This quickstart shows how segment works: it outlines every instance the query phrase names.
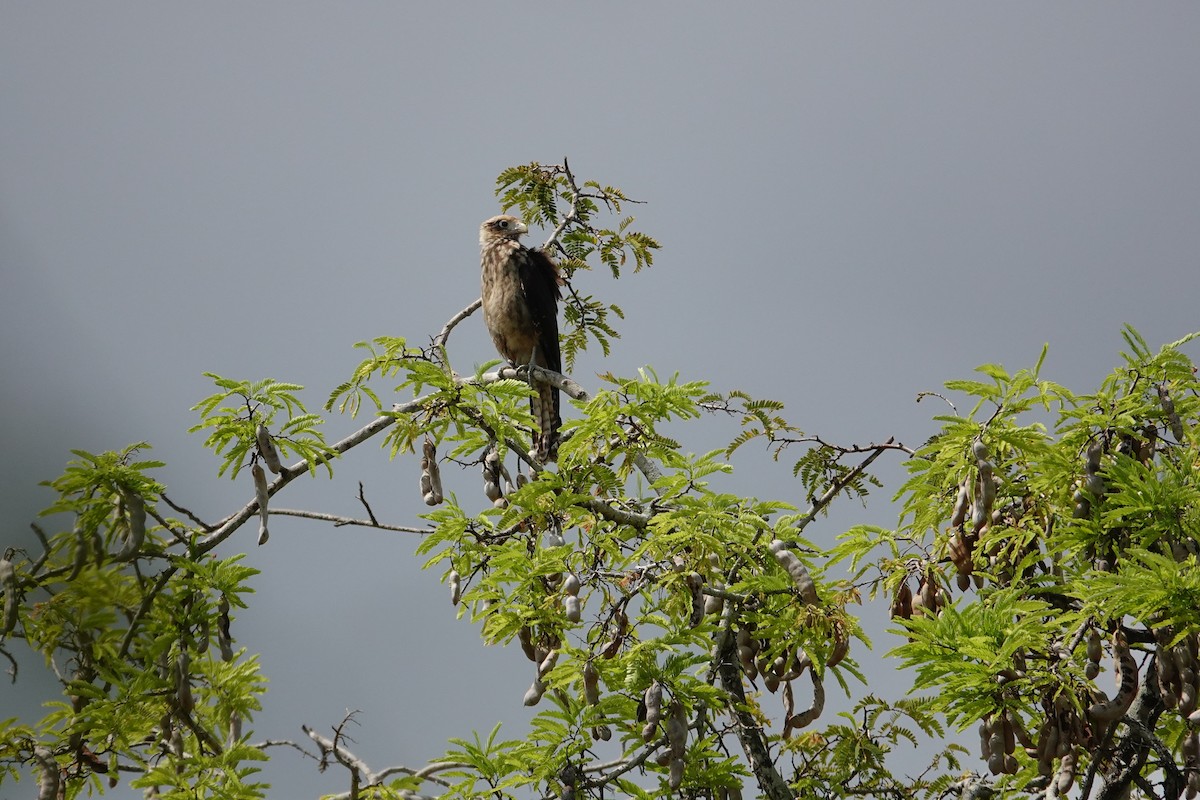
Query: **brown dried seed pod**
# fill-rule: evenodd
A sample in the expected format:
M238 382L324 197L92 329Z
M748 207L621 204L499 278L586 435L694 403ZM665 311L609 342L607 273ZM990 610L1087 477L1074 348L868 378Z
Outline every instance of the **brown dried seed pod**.
M673 791L678 790L681 786L684 775L685 763L682 758L675 758L670 763L668 778L668 786Z
M1087 643L1087 657L1090 661L1099 662L1103 656L1102 638L1100 632L1096 628L1092 628L1089 633Z
M256 430L256 443L259 454L273 474L281 474L283 469L278 451L268 430L264 424L258 423Z
M809 672L813 688L813 699L811 707L797 714L789 714L786 723L786 727L791 730L799 730L813 723L823 712L825 701L825 693L822 680L814 670Z
M1091 705L1087 710L1089 716L1100 722L1110 722L1122 716L1132 704L1138 688L1138 674L1137 665L1119 628L1112 636L1113 655L1116 660L1117 677L1120 683L1119 689L1112 700L1103 699Z
M804 564L796 555L786 548L785 543L780 540L775 540L770 543L769 548L777 562L786 570L798 589L802 600L806 603L812 605L817 605L819 600L813 580Z
M835 633L836 637L827 657L826 664L826 668L832 668L838 666L848 653L850 645L849 638L845 636L840 630Z
M1090 680L1094 680L1100 673L1100 667L1099 663L1092 661L1087 661L1084 668L1085 677Z
M540 658L537 655L532 639L532 630L527 626L522 626L518 631L518 641L523 652L530 661L539 662Z
M594 739L604 741L609 741L611 738L611 729L606 725L601 725L592 729L591 733Z
M1161 407L1167 420L1169 429L1177 442L1182 442L1184 438L1185 432L1182 422L1175 408L1173 400L1165 383L1161 383L1156 387L1159 398Z
M544 677L549 671L553 669L556 664L559 653L557 649L550 649L539 663L538 668L538 673L539 677Z
M263 545L269 539L268 522L268 509L269 501L268 486L263 468L257 462L251 466L251 472L254 481L260 519L258 544Z
M48 748L39 745L34 748L33 755L34 759L37 763L40 773L37 800L58 800L60 792L61 771L52 751Z
M657 734L657 726L661 719L662 685L655 679L646 690L644 694L643 699L646 709L645 725L642 731L643 741L650 742Z
M686 749L686 744L688 727L686 715L682 704L677 700L673 700L670 705L666 729L666 734L670 751L674 757L682 757Z
M705 615L717 615L721 614L724 608L724 598L709 594L704 595L703 610ZM718 590L724 590L725 585L718 581L712 584L713 589Z
M1000 721L1004 754L1011 755L1015 752L1016 742L1016 735L1013 727L1007 717L1003 716Z
M913 611L913 596L907 578L902 580L897 589L890 608L890 616L894 619L898 617L905 619L911 618Z
M920 600L920 607L928 613L936 615L940 605L938 588L936 578L932 570L929 570L923 578L918 591L918 596ZM914 599L914 612L918 607Z
M1067 751L1061 758L1059 769L1055 779L1055 788L1060 795L1065 795L1071 788L1074 782L1076 765L1076 756L1074 748Z
M961 529L966 519L967 513L970 507L970 489L969 482L965 481L960 484L958 493L951 513L950 522L951 527Z
M191 712L194 707L194 702L190 682L190 658L186 649L182 649L176 661L176 698L177 706L182 713L187 714Z
M1195 766L1200 760L1200 732L1192 729L1183 739L1181 745L1181 752L1188 766Z
M578 596L573 595L569 595L564 598L564 611L566 619L572 623L579 623L582 615L581 602Z
M546 688L540 677L535 677L533 682L523 697L523 704L526 706L533 706L538 704L545 692Z
M597 705L600 699L599 682L599 674L594 665L590 661L585 664L582 675L584 688L584 695L586 702L590 705Z

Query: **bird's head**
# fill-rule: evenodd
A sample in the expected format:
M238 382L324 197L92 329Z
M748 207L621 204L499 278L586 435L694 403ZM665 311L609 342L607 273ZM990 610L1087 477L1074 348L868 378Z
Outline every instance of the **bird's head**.
M481 245L500 239L518 240L521 235L528 232L528 228L523 221L513 215L498 215L483 222L480 229L480 241Z

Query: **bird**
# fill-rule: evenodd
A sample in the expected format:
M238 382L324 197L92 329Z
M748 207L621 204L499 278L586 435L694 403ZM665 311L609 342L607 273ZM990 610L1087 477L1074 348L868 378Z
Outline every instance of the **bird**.
M562 282L557 266L542 249L529 249L518 241L529 229L522 220L512 215L499 215L485 220L480 228L482 308L485 324L499 354L515 367L532 365L561 374L561 355L558 334L558 304ZM559 390L547 382L537 381L531 401L531 411L538 428L533 440L533 455L542 462L553 459L557 446L557 433L561 424Z

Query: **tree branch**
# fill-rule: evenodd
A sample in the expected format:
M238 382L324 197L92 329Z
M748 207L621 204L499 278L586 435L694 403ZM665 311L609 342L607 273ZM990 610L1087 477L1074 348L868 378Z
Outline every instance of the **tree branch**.
M335 527L353 525L391 531L424 535L432 532L433 528L422 528L394 525L383 523L373 520L367 520L319 512L294 509L284 509L271 507L270 512L271 516L288 516L320 520L333 523Z

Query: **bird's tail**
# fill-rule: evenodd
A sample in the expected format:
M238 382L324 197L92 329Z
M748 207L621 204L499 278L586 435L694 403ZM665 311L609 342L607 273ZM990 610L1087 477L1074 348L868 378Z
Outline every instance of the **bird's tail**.
M558 442L558 430L561 425L560 410L560 391L547 383L538 382L535 393L531 398L531 412L537 422L539 429L534 438L534 455L543 463L556 459Z

